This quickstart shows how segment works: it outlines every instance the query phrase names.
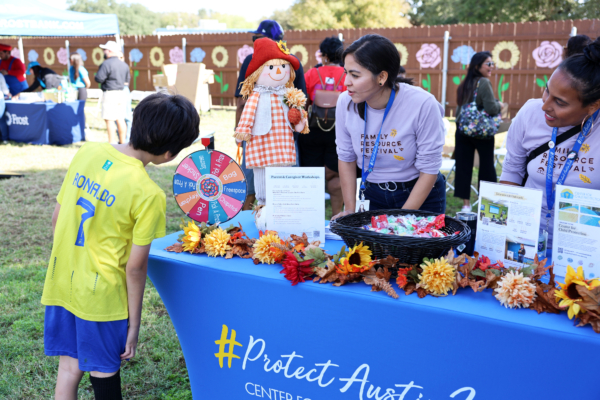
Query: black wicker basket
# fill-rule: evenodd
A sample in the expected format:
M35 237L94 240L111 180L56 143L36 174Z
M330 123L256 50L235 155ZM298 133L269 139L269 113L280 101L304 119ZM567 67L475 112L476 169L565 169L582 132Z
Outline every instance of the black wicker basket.
M452 236L434 238L407 237L381 233L367 230L361 227L371 224L371 217L385 214L389 216L395 216L412 214L418 217L438 216L438 214L426 211L399 209L387 209L351 214L337 219L331 223L331 231L342 237L347 246L353 246L362 242L371 249L373 259L381 259L390 255L399 259L399 263L403 263L412 265L421 263L424 258L438 258L447 254L451 248L455 248L469 241L471 230L467 225L457 219L445 216L445 227L440 229ZM454 232L460 232L454 236ZM393 271L394 276L397 270Z

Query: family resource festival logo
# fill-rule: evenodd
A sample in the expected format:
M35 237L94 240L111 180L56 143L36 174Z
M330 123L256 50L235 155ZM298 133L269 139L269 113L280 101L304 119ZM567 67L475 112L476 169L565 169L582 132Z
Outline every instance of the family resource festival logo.
M242 370L250 369L252 363L263 364L262 368L266 373L283 374L284 378L291 379L304 380L310 383L316 382L319 387L323 388L337 384L341 393L357 391L359 400L375 397L382 400L409 400L417 397L423 399L422 391L425 387L417 385L413 380L408 383L396 384L392 387L384 388L370 384L374 380L369 376L370 366L365 363L356 368L350 377L335 377L335 369L341 366L330 361L315 363L311 366L302 365L305 357L293 351L289 354L279 355L280 359L271 360L266 352L267 344L265 340L250 335L246 346L238 341L236 330L231 329L226 325L222 325L220 338L214 342L218 347L218 352L213 354L217 358L220 369L226 367L230 369L240 365L234 360L240 360ZM244 386L246 393L251 396L277 398L289 400L312 400L305 397L270 388L248 381ZM456 398L462 400L474 400L476 393L475 389L471 387L463 387L452 392L449 397L454 398L463 392L467 397ZM243 358L239 355L244 354Z

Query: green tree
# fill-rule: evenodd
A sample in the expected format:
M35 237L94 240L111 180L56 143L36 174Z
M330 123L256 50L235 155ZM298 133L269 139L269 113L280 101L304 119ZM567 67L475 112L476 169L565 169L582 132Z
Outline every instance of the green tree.
M271 18L277 20L284 29L333 29L356 28L404 27L411 26L406 14L411 10L409 4L403 0L296 0L292 6L286 11L276 11Z
M431 25L465 23L488 23L542 21L559 20L577 18L581 13L581 4L576 0L488 0L484 2L477 0L421 0L417 2L413 0L413 8L410 14L411 22L416 25ZM600 0L589 0L598 2Z
M128 3L118 3L113 0L68 0L68 9L73 11L93 13L116 14L118 18L120 31L122 35L132 35L151 34L156 28L160 26L160 15L151 11L144 6L138 3L126 4Z

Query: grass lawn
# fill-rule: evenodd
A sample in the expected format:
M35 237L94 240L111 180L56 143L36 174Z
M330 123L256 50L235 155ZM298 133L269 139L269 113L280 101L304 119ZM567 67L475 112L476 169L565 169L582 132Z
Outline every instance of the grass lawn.
M58 146L36 146L11 143L5 145L0 144L0 171L24 173L24 177L0 181L0 399L47 399L52 397L59 358L43 356L43 307L40 300L52 244L51 215L56 203L55 198L71 160L81 145ZM138 352L134 360L124 364L121 372L125 398L146 399L191 399L191 391L185 363L178 339L165 307L149 279L145 293ZM172 177L177 164L189 153L204 148L199 144L195 144L170 163L159 166L147 166L148 175L167 193L167 233L177 232L182 214L172 196ZM216 149L235 157L236 147L231 135L234 127L235 112L228 110L214 110L201 116L201 131L215 130ZM87 120L90 127L88 141L108 141L104 123L99 117L95 103L89 102L86 108ZM94 399L89 377L85 376L81 383L79 393L81 399ZM452 215L463 205L448 192L447 214ZM453 145L453 133L446 144ZM332 211L328 205L328 218ZM497 138L497 146L503 138ZM474 170L475 185L477 175Z

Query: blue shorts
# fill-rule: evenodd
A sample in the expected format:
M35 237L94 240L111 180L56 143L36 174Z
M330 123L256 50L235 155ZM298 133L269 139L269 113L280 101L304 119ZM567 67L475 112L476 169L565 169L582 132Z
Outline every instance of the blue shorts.
M46 356L67 356L78 359L80 371L95 371L107 373L117 372L120 368L121 362L120 355L124 353L127 338L128 324L128 319L114 321L102 322L88 321L79 318L61 306L46 306L45 310L44 333L44 347Z

